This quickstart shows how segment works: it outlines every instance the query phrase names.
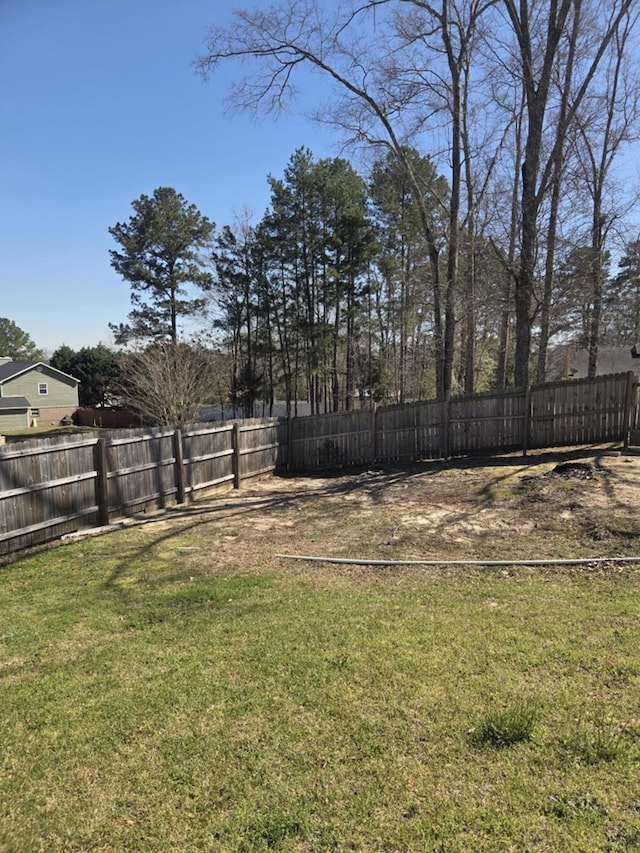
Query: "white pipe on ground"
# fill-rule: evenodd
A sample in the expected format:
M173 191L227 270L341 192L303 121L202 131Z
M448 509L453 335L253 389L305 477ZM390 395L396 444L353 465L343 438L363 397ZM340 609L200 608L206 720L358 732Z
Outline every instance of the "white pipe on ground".
M609 563L640 563L640 557L609 557L564 559L498 560L393 560L356 559L282 554L275 554L279 558L303 561L365 566L450 566L455 565L485 567L508 566L542 566L565 565L585 565Z

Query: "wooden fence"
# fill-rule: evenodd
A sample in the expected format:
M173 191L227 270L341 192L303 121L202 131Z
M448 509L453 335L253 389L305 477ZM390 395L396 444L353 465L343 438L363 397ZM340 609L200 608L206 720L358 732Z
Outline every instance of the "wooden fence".
M520 391L495 392L463 397L292 419L259 419L158 430L131 430L0 446L0 556L84 528L109 524L112 519L185 502L203 491L227 482L238 488L242 480L286 466L295 471L419 460L484 453L627 441L630 428L640 425L639 387L633 372L577 381L552 383Z
M639 408L635 402L636 377L632 372L582 380L557 382L521 390L503 391L452 398L445 401L430 401L294 419L291 423L288 448L289 466L292 470L320 469L339 465L368 464L442 458L480 453L504 452L539 448L626 441L630 426Z
M182 503L202 491L227 482L238 488L242 480L286 465L286 422L277 419L252 420L214 425L200 424L179 429L122 431L9 444L0 448L0 554L7 554L85 528L105 525L115 518Z

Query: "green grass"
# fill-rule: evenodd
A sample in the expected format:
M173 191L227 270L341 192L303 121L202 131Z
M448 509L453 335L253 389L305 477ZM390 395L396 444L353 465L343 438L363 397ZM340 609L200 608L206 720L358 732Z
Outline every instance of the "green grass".
M489 711L485 713L471 732L471 741L479 746L486 745L498 748L503 748L530 741L533 735L537 713L535 708L531 703L519 701L507 707Z
M142 526L25 556L0 569L0 803L0 851L35 851L617 851L640 850L640 680L638 667L640 574L630 568L614 572L412 570L375 571L283 565L266 552L241 559L243 528L237 519L238 544L222 553L214 526L157 533ZM486 748L496 732L504 749Z

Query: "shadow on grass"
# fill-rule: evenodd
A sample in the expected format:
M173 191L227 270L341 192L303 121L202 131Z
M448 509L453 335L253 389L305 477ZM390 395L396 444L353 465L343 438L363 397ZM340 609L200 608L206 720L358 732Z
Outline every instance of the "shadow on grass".
M225 522L256 513L262 514L315 501L323 498L344 495L366 488L368 492L380 492L394 484L426 472L417 468L391 470L351 470L338 473L303 478L287 474L276 476L282 483L283 492L265 497L247 494L241 490L233 493L233 499L221 499L199 504L172 506L152 515L135 515L128 518L136 524L145 525L179 522L175 527L160 532L150 541L133 550L128 551L126 557L120 560L103 583L103 588L117 588L119 580L132 564L140 561L160 545L216 522ZM289 479L305 479L313 484L315 479L320 482L307 490L292 492L285 485Z
M513 468L519 465L520 471L515 475L525 476L530 469L542 465L561 465L574 462L584 461L585 457L595 456L595 465L599 473L610 474L607 470L603 468L601 455L604 449L599 448L588 448L572 449L564 451L546 451L534 453L525 457L509 456L492 458L490 462L491 467L506 467ZM479 490L478 495L488 499L501 483L514 477L514 471L512 470L502 476L497 476ZM487 467L487 458L478 461L478 466ZM607 484L608 496L612 495L611 485ZM468 468L473 467L473 464L467 464L458 467ZM469 459L464 462L469 463Z
M502 482L515 476L524 476L530 470L545 464L558 464L585 459L585 456L597 456L596 464L603 470L598 454L602 452L602 447L549 452L533 452L526 457L516 453L510 455L473 457L373 467L367 466L325 470L301 474L296 472L276 474L274 478L283 486L279 493L267 496L251 494L251 485L232 493L234 497L206 500L188 505L176 505L165 508L161 513L130 517L134 523L146 524L180 522L176 527L159 532L152 540L129 552L114 568L104 582L104 588L116 588L119 580L133 562L138 562L160 545L216 522L225 522L256 513L265 514L292 506L299 506L324 498L349 495L361 491L374 503L381 502L390 488L413 480L431 477L446 470L465 471L482 468L509 469L504 475L493 477L489 483L473 494L475 498L486 498ZM475 512L471 511L447 518L447 525L467 521ZM308 484L308 488L291 492L287 484L292 480ZM603 476L602 481L607 485L608 477ZM640 535L624 533L628 536Z

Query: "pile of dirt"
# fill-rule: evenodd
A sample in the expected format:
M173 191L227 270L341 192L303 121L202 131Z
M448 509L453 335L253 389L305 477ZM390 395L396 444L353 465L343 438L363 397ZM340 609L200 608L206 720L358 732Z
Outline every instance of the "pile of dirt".
M559 477L565 479L569 479L590 480L596 478L596 471L594 465L589 462L575 462L565 462L557 465L544 476L549 477Z

